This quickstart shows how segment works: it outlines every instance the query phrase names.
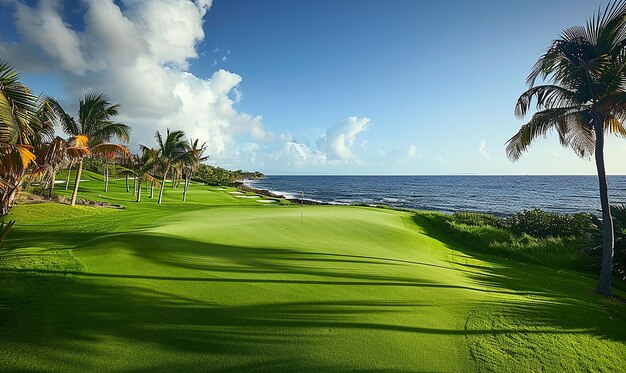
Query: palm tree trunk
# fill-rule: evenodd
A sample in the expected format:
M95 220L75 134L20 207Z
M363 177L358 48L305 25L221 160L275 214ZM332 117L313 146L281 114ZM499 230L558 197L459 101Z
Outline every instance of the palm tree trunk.
M125 179L126 182L126 192L129 192L129 175L127 172L125 177L126 181Z
M104 191L107 192L108 192L109 173L109 163L108 159L105 159L105 163L104 180L105 186Z
M171 185L171 188L175 188L175 183L176 179L178 176L176 169L173 170Z
M136 202L141 202L141 184L142 182L140 178L137 178L138 182L136 183L140 186L139 187L137 191L137 195Z
M137 193L137 186L136 177L134 177L133 180L133 195L134 197Z
M78 164L77 172L75 180L75 183L71 199L71 206L74 206L76 202L76 199L79 187L81 174L82 174L83 163L83 159L80 159L79 163Z
M68 190L70 181L71 170L73 165L73 160L71 160L69 166L68 165L68 170L66 179L65 190Z
M614 249L614 237L613 224L608 196L608 188L604 160L604 142L603 121L596 119L594 125L596 141L595 148L595 157L598 175L600 196L602 213L603 233L603 245L600 276L596 292L602 295L608 296L612 296L612 272Z
M151 183L150 194L149 198L152 199L154 197L154 193L155 183L153 180Z
M18 190L18 186L13 187L15 188L11 188L5 189L0 202L0 215L4 216L8 214L12 205L13 200L14 200Z
M145 185L146 189L146 193L150 192L149 191L149 182L146 178L146 182L145 180L146 184Z
M53 170L51 172L51 177L48 194L48 198L51 198L53 194L55 182L56 172L57 171Z
M161 204L162 202L162 198L165 185L166 177L168 170L169 167L165 167L162 182L160 187L160 191L158 199L158 204Z
M186 175L184 189L183 198L183 202L186 202L186 198L189 187L191 181L192 171L190 170Z

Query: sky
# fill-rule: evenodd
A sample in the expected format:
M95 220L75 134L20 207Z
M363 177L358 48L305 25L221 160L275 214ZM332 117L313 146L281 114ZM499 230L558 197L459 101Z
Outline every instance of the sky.
M534 62L562 29L583 23L605 0L458 1L364 0L65 0L0 0L0 57L20 70L23 82L33 90L56 97L70 113L76 111L79 98L92 91L106 92L111 101L122 105L119 119L134 127L130 147L135 150L140 143L153 147L155 130L180 129L207 144L210 164L233 169L257 170L269 174L487 174L595 174L594 160L577 158L571 150L560 146L555 135L537 141L520 160L512 164L505 155L505 143L525 122L512 114L517 98L526 89L525 80ZM608 174L626 174L626 139L608 138L605 153Z

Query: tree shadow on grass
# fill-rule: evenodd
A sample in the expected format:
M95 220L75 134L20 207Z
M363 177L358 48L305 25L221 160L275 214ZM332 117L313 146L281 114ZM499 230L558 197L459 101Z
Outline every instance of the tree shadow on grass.
M436 216L414 215L414 222L424 229L425 234L443 243L460 254L449 262L465 270L476 285L495 289L510 296L497 297L481 304L482 312L494 309L498 317L504 317L513 323L525 324L534 330L550 333L555 330L576 330L610 340L622 342L626 341L626 306L607 300L593 292L595 280L583 274L558 270L534 264L530 264L486 254L484 249L475 247L472 242L461 242L446 231L445 222ZM534 292L536 296L527 296Z
M178 269L177 273L183 274L200 271L211 275L190 277L173 275L162 276L150 271L138 273L135 267L132 273L82 273L71 271L59 271L53 273L62 274L77 274L89 277L101 277L174 281L205 282L222 282L260 284L291 284L363 286L378 286L456 289L464 291L491 292L507 293L506 289L492 289L484 287L474 287L461 284L443 283L433 279L432 270L441 271L460 271L454 267L401 259L327 252L307 251L286 248L250 247L227 245L195 241L179 237L160 235L148 232L136 231L105 236L82 243L79 250L86 252L99 248L102 242L106 242L106 247L122 247L148 263ZM431 276L423 276L424 268L431 270ZM529 291L525 293L531 295L536 293Z
M272 368L258 362L250 362L245 359L264 359L269 350L284 349L284 366L296 370L304 363L316 366L316 362L307 360L306 351L301 356L290 347L312 345L315 341L333 339L337 330L364 330L372 332L386 332L431 335L472 335L506 333L544 333L533 328L514 330L474 330L430 328L393 323L395 314L414 312L420 308L433 306L426 300L420 302L349 300L310 302L288 302L239 305L228 305L195 299L110 279L106 280L75 276L39 276L32 274L15 275L3 271L0 278L5 285L0 291L0 302L4 305L0 322L0 338L10 350L15 345L28 346L29 354L49 354L38 358L44 361L55 361L62 366L84 369L91 367L93 356L101 353L99 344L109 338L127 343L131 350L138 344L138 354L147 346L156 345L173 352L206 354L206 358L195 369L212 360L219 361L223 355L237 356L242 362L242 366L260 364L258 369ZM575 330L559 330L550 333L580 333L585 331ZM325 367L331 370L347 370L348 367Z
M226 356L233 357L237 363L214 370L233 371L250 369L265 370L326 370L345 371L355 367L322 365L292 346L311 346L317 341L335 338L333 331L342 330L419 334L427 338L440 335L469 336L508 334L590 334L624 342L624 324L597 324L594 318L585 319L585 315L601 313L597 303L577 299L564 285L534 289L533 282L560 280L577 289L587 283L583 279L573 285L552 271L538 280L506 262L491 266L457 263L459 270L474 280L476 287L435 281L421 274L425 269L443 271L449 268L436 264L369 256L312 252L281 248L256 248L211 244L175 237L154 235L144 231L96 237L80 250L96 250L101 239L107 242L106 247L116 247L115 242L144 261L168 269L168 276L150 272L150 268L119 269L116 273L89 273L66 271L0 271L0 340L15 354L39 354L40 360L81 370L92 368L106 340L122 341L130 349L137 348L137 354L145 353L146 346L154 346L183 354L202 354L204 358L189 365L189 370L197 370ZM511 300L491 299L492 304L502 308L508 317L525 318L526 322L513 327L449 328L398 323L397 318L408 313L419 315L418 310L433 306L433 300L399 301L390 293L388 300L271 301L238 305L203 300L165 291L193 282L207 285L229 283L236 285L265 284L389 287L424 289L432 288L435 293L447 290L470 294L459 298L459 302L472 302L471 292L484 292L498 296L511 296ZM426 233L455 249L474 255L470 250L451 242L442 234L426 226ZM269 351L284 351L283 358L267 355ZM469 306L479 307L485 304L477 302ZM455 306L441 303L437 307Z

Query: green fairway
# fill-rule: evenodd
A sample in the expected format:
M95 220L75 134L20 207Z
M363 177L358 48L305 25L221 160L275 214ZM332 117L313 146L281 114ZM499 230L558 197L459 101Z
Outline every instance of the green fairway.
M0 265L0 370L38 371L45 370L136 371L140 370L285 371L357 371L380 372L445 371L620 371L626 368L626 306L606 300L592 293L596 280L583 275L504 260L472 252L469 245L447 239L429 213L413 213L362 207L277 205L258 202L256 198L239 198L228 189L192 185L187 203L180 202L182 190L167 187L163 205L159 206L143 190L142 203L134 203L132 193L125 193L123 180L112 182L106 195L97 176L87 172L78 197L124 205L125 209L74 207L52 203L19 205L10 215L18 222L5 246Z

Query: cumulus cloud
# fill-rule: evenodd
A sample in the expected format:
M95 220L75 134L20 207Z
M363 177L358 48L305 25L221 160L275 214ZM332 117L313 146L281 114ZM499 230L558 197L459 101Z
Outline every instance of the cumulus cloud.
M312 150L308 145L292 141L289 141L284 143L277 149L267 154L267 160L270 162L281 165L281 167L291 168L318 167L324 165L326 162L327 158L325 154L321 152Z
M276 135L265 129L261 116L238 112L233 105L243 97L237 88L243 79L239 74L220 69L208 77L200 77L189 72L189 64L198 57L196 45L204 39L203 18L211 6L211 0L122 0L122 8L112 0L84 0L83 27L81 31L64 21L60 1L42 0L33 5L18 1L13 2L16 28L25 42L19 45L0 41L0 51L12 51L6 56L17 66L44 67L60 75L72 106L68 110L75 109L78 98L88 91L95 90L106 92L113 101L122 104L121 119L134 127L133 142L151 144L154 131L169 128L183 129L189 136L207 141L209 152L213 160L224 160L236 158L239 151L249 153L255 149L237 149L236 138L240 135L261 143L271 141L291 140L290 135ZM35 66L19 59L32 57L36 54L41 63Z
M482 139L480 143L478 149L479 153L482 154L485 159L488 160L491 158L489 154L486 149L486 140Z
M346 120L338 123L325 130L323 134L316 139L314 147L307 143L296 141L291 134L282 135L274 142L266 146L263 160L264 164L280 165L284 169L306 169L310 170L326 166L340 166L361 164L361 159L354 153L354 149L358 134L364 131L371 119L352 116ZM367 140L360 143L361 148L368 147Z
M371 120L368 118L359 118L353 116L344 121L339 123L328 129L323 137L316 142L319 150L326 154L328 160L335 161L348 161L357 159L352 150L357 135L365 130L367 125Z
M358 164L362 161L355 152L355 141L367 129L370 119L353 116L332 126L310 142L298 142L291 133L275 134L267 129L261 116L238 111L234 106L244 97L239 87L243 77L233 72L220 68L206 78L190 73L190 65L199 58L198 46L204 39L203 18L210 9L212 0L83 0L79 15L82 19L80 29L64 20L62 3L58 0L41 0L36 3L12 0L15 26L21 37L21 44L0 40L0 52L21 69L53 73L60 77L67 96L64 104L69 111L75 110L80 97L92 90L105 92L113 102L121 104L120 119L133 127L133 144L153 144L154 131L168 128L184 130L189 137L205 141L212 161L228 167L262 167L266 164L279 165L284 170ZM230 49L215 47L212 54L205 59L225 62L231 54ZM369 146L365 141L359 151L366 151Z

